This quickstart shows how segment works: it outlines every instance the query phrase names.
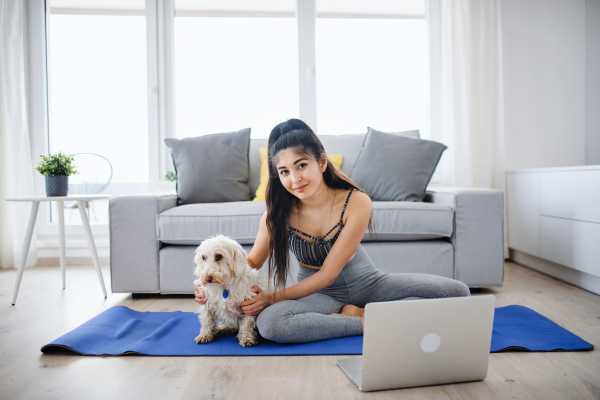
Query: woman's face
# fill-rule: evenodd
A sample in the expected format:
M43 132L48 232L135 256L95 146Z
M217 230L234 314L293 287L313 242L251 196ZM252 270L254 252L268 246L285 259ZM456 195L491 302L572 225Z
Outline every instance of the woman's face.
M276 166L279 178L283 186L291 193L300 199L307 199L314 195L323 183L323 173L327 166L327 159L325 154L320 155L322 160L318 161L311 156L296 153L291 149L283 149L278 155Z

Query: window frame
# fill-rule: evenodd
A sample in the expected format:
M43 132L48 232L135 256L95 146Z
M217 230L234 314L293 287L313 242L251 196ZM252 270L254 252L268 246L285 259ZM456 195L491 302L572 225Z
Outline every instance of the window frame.
M149 99L148 103L149 129L149 187L150 191L175 190L175 184L164 178L168 171L174 171L170 150L164 143L164 139L175 137L176 128L175 123L175 97L174 64L174 0L146 0L148 71L148 87ZM153 163L153 159L159 161Z

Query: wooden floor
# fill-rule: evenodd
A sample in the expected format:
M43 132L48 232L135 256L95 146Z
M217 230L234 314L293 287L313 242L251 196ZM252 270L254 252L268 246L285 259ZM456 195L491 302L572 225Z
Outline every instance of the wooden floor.
M216 399L336 399L373 398L448 399L515 398L538 399L600 399L600 351L536 353L517 352L491 354L487 379L480 382L368 393L359 392L337 365L338 356L232 357L90 357L67 355L46 355L40 352L40 347L82 324L109 307L123 305L139 311L196 311L196 306L191 296L165 296L134 300L127 294L110 294L108 266L103 268L109 296L104 300L94 268L82 266L67 267L67 288L62 291L59 267L50 266L26 268L16 306L10 306L16 270L0 270L0 399L126 399L185 398ZM515 304L527 306L546 316L596 346L600 345L600 297L511 263L506 263L505 287L482 291L496 296L497 307Z

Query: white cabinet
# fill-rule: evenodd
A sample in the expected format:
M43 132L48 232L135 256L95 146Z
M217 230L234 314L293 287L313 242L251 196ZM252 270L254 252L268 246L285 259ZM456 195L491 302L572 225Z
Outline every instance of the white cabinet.
M541 258L590 274L600 277L600 224L596 223L576 221L566 219L541 216Z
M600 223L600 169L594 170L544 172L536 174L540 176L541 202L541 214L554 217L557 217L589 222Z
M509 247L600 278L600 166L533 169L507 172L507 210Z

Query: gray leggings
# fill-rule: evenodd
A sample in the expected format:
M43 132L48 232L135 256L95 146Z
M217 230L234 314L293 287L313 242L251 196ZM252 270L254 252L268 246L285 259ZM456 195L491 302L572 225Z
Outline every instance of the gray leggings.
M360 246L355 256L344 267L332 285L321 291L297 300L288 300L277 303L263 310L256 319L259 332L264 338L281 343L305 343L340 337L362 335L362 323L360 317L340 316L330 316L329 313L339 313L344 305L351 304L363 308L367 303L385 301L470 296L469 288L464 283L448 278L432 275L412 273L381 273L373 264L365 250ZM319 271L301 266L297 281L304 279Z

